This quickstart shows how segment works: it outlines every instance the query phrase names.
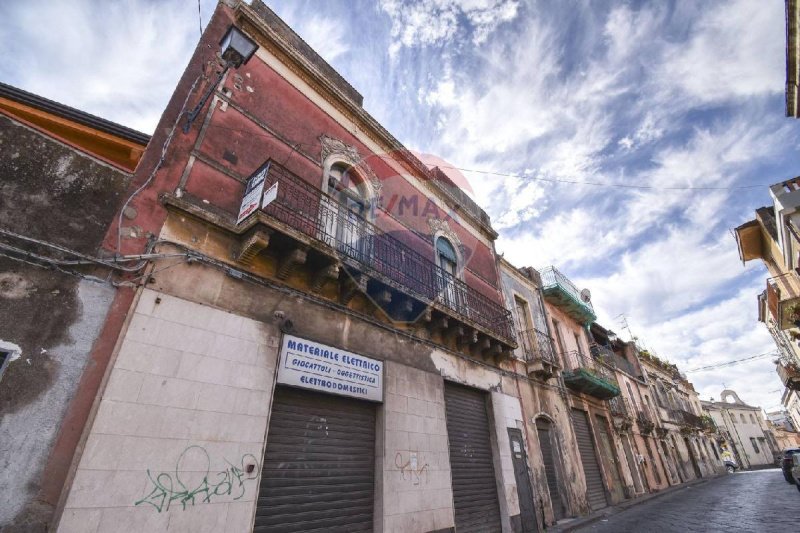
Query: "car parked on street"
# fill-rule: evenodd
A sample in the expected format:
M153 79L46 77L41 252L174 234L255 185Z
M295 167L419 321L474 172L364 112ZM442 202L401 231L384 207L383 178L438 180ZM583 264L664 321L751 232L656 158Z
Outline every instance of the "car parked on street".
M792 473L793 463L793 456L800 453L800 448L790 448L783 451L783 455L781 465L780 464L784 477L789 484L795 484L795 480Z
M800 492L800 453L796 453L792 455L792 463L793 463L792 467L791 472L796 487Z

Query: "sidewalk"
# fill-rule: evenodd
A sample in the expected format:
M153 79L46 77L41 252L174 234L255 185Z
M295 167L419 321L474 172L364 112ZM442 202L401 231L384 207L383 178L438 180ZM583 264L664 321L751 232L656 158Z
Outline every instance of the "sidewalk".
M697 479L678 485L673 486L658 492L632 499L627 500L619 504L607 507L588 515L572 519L566 519L561 521L557 525L546 528L547 533L564 533L573 531L622 512L630 508L659 497L669 494L691 487L703 484L727 474L720 474L714 476Z

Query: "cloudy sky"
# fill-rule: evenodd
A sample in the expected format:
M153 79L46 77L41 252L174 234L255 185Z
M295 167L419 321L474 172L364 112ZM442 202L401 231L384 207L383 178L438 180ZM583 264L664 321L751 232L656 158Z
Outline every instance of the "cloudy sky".
M518 176L465 172L473 191L500 233L497 249L518 266L556 265L581 287L589 287L602 324L625 336L618 316L624 313L631 330L646 347L686 370L766 352L775 349L764 327L756 321L756 294L764 289L765 272L759 264L741 265L730 229L753 217L753 209L769 203L766 185L798 175L798 122L783 117L784 57L784 4L781 0L679 1L456 0L282 1L269 4L364 95L366 108L411 149L438 155L456 166ZM191 0L63 1L7 0L0 3L0 80L135 128L151 132L199 37L198 4ZM718 397L724 383L737 390L745 401L770 409L779 404L781 386L769 357L725 369L688 374L703 398ZM202 25L207 22L216 2L201 0Z

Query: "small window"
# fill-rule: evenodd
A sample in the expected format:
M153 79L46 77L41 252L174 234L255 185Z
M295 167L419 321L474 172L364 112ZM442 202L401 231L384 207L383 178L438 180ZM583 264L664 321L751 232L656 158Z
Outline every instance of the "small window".
M746 421L745 417L743 413L740 413L740 419L742 424L745 424L746 422Z
M751 437L750 440L752 446L756 454L760 453L759 447L758 447L756 439Z
M756 424L756 420L753 415L752 413L748 416L750 416L750 419L752 424Z

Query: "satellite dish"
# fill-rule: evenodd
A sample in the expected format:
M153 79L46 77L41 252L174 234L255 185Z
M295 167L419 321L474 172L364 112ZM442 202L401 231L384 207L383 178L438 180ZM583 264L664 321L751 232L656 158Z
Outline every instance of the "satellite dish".
M580 297L584 302L589 303L591 299L591 294L589 290L590 289L583 289L580 293Z

